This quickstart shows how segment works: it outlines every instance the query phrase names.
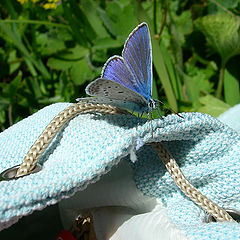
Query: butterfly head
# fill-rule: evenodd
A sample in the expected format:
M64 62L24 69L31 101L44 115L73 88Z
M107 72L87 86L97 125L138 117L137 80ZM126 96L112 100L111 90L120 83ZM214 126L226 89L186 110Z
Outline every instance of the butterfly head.
M155 100L151 99L150 99L148 103L148 112L151 112L157 108L157 106Z

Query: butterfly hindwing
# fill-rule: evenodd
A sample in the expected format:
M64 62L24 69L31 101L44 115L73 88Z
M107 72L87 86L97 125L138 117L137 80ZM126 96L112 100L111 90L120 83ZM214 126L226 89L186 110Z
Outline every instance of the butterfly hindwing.
M93 97L89 98L80 98L76 99L78 102L100 104L106 104L118 107L119 108L130 109L128 110L134 111L139 109L139 105L136 104L132 102L127 102L129 101L124 102L121 100L113 100L108 98L100 97ZM138 111L136 112L140 112L140 113L142 112Z
M98 78L89 84L86 89L86 93L91 96L100 97L105 98L111 100L111 104L119 106L120 102L121 103L121 107L124 107L129 109L133 111L142 112L142 110L147 104L146 99L142 97L142 96L126 87L117 82L110 80L102 78ZM132 102L132 108L131 106L130 102L131 104ZM117 104L113 104L116 103L117 101Z

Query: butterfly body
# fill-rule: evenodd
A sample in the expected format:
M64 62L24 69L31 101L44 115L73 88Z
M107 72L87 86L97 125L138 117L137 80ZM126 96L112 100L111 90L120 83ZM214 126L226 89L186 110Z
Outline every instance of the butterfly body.
M130 34L124 45L122 56L114 56L108 59L104 66L100 77L89 84L86 88L86 93L96 98L82 98L77 100L85 102L101 103L110 104L121 108L125 108L139 113L150 112L156 108L156 104L152 97L152 53L150 36L148 27L146 23L140 23Z

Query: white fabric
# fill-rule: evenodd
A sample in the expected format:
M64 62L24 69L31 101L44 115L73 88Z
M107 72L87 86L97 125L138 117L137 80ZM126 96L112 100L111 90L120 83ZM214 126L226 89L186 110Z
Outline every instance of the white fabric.
M96 183L91 185L83 191L79 191L72 197L61 201L59 204L61 218L65 229L69 229L76 217L90 211L93 217L94 229L98 240L142 240L168 239L179 240L184 240L188 239L184 235L171 221L168 217L165 209L157 199L145 196L137 189L133 180L132 171L128 162L122 161L118 166L113 169Z

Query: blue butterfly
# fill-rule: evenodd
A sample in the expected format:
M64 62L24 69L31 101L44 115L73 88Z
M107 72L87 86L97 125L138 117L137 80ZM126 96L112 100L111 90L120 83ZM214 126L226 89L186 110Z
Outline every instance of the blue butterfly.
M156 109L156 103L152 98L152 52L150 36L148 25L144 22L139 25L131 32L126 41L122 52L122 56L114 56L108 59L102 70L101 76L89 84L86 88L86 93L91 96L96 98L81 98L76 100L87 102L109 104L121 108L125 108L137 113L148 113Z

